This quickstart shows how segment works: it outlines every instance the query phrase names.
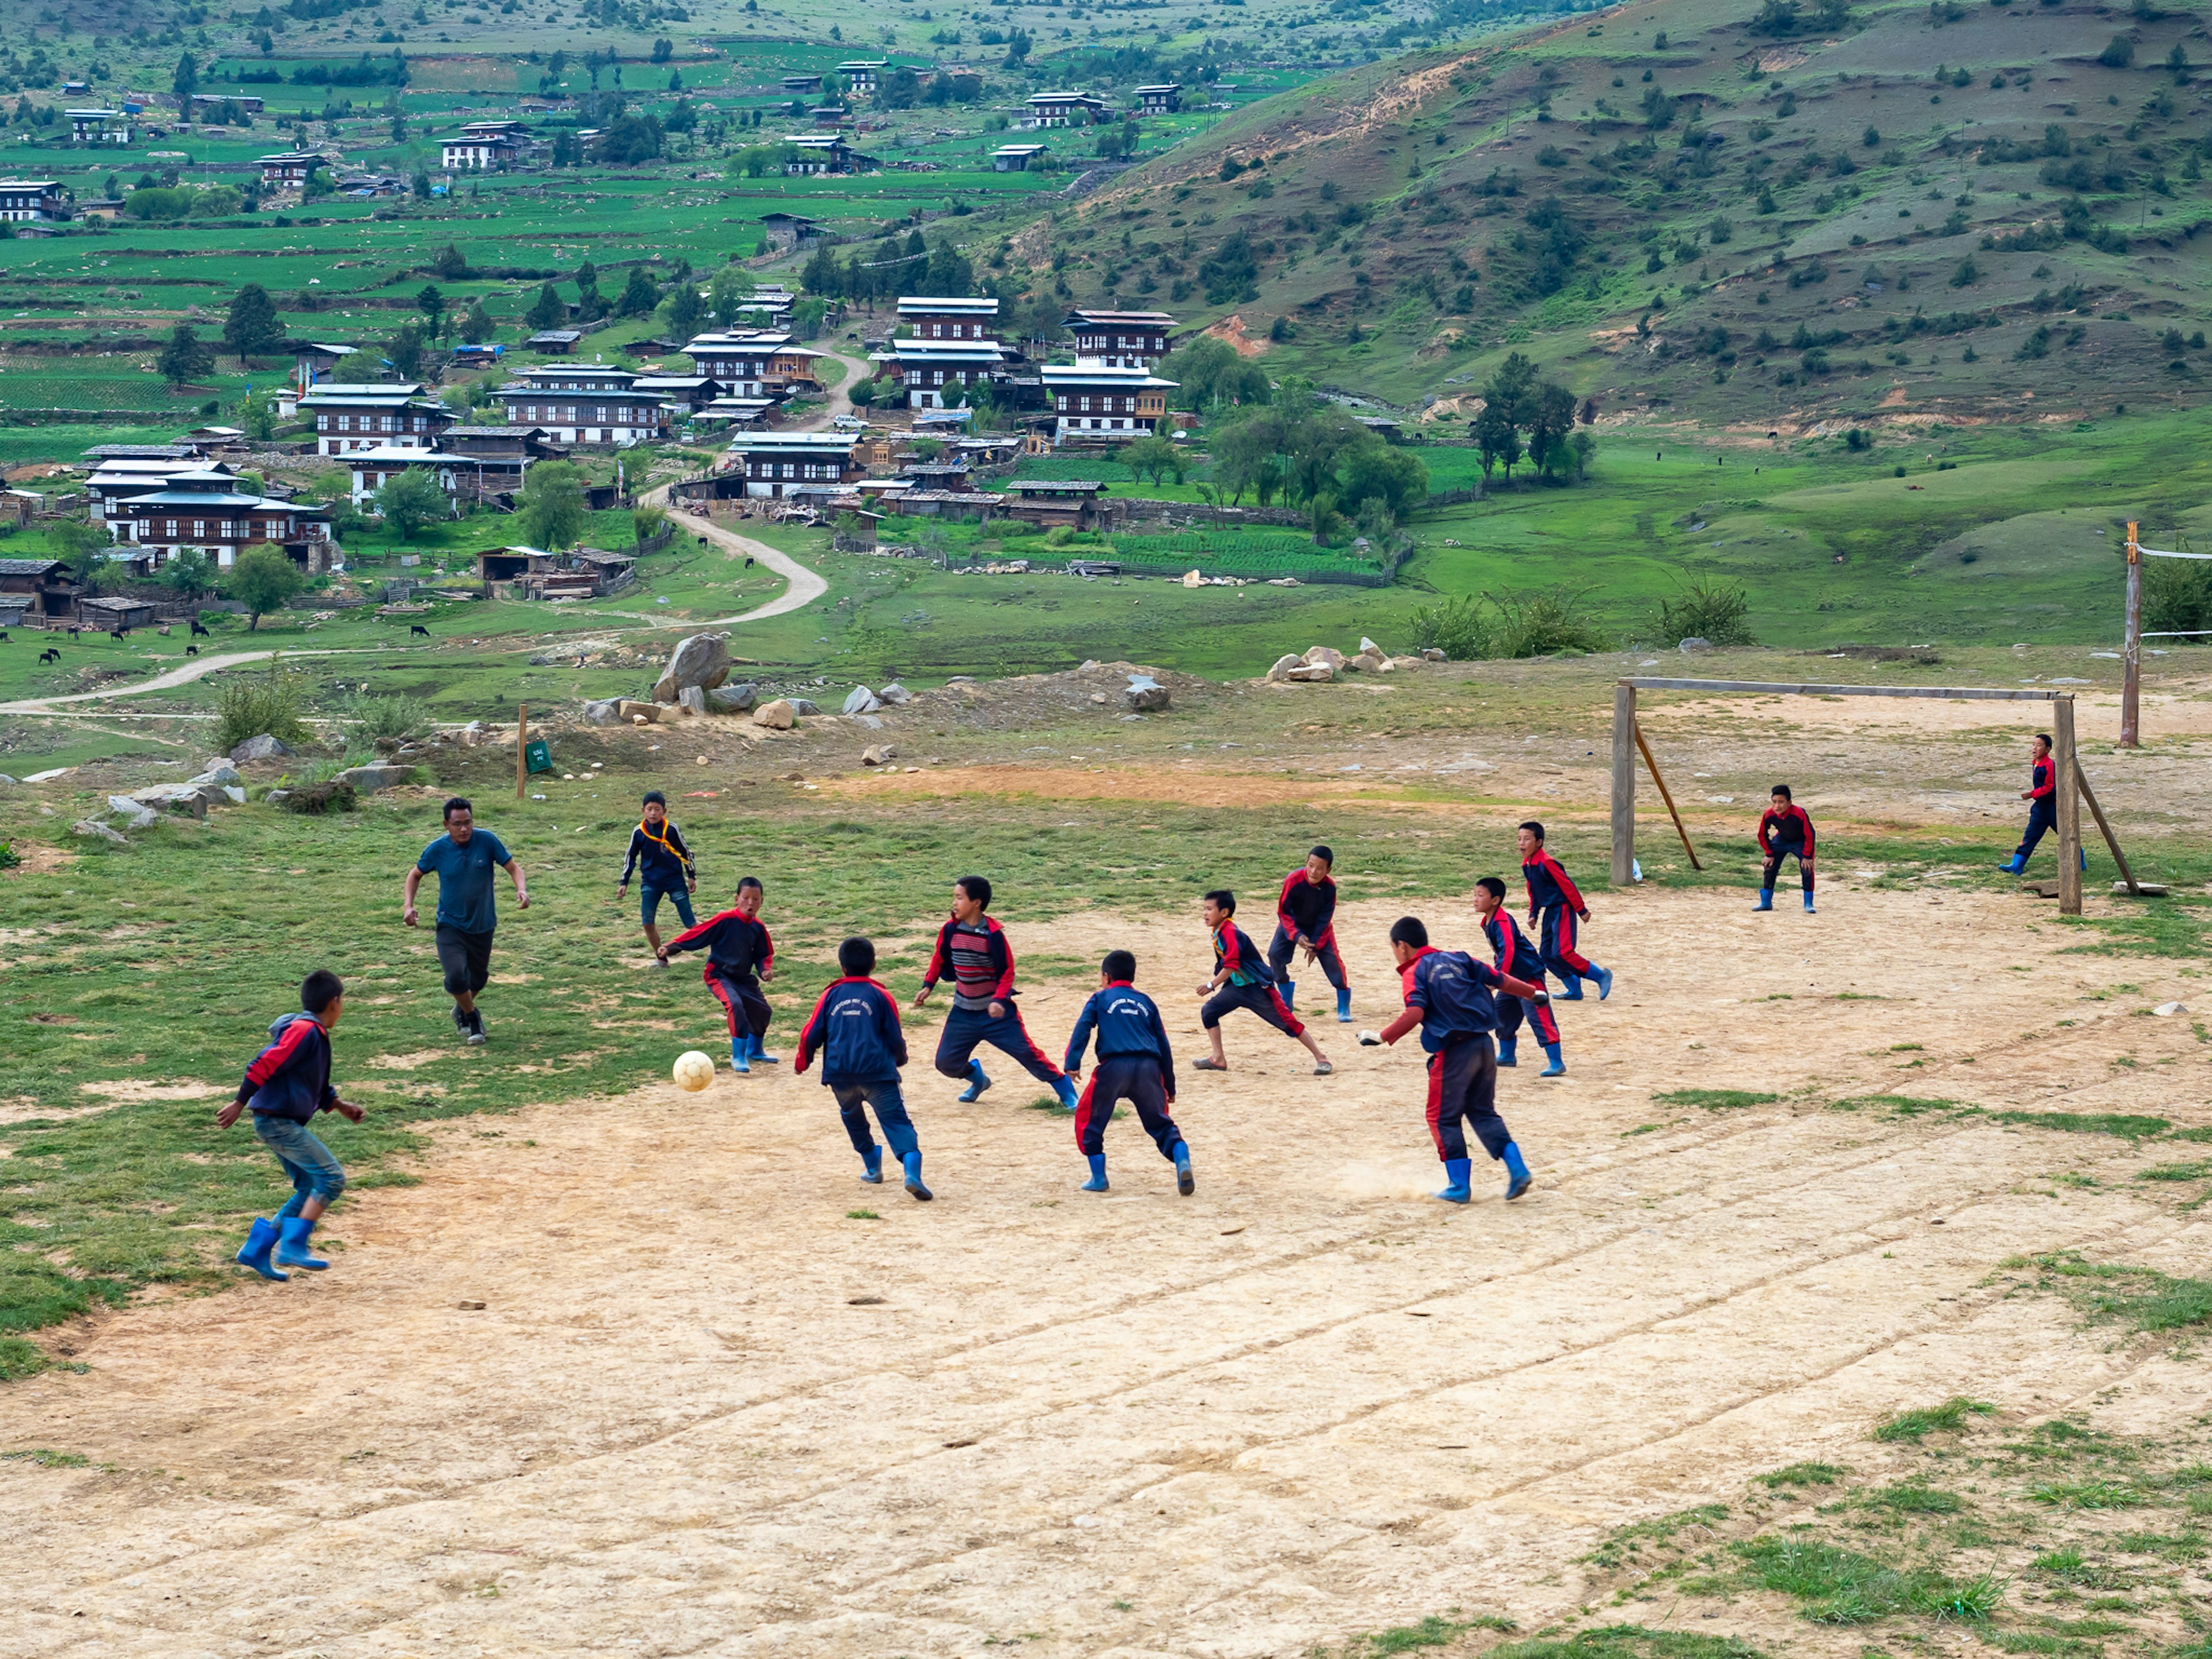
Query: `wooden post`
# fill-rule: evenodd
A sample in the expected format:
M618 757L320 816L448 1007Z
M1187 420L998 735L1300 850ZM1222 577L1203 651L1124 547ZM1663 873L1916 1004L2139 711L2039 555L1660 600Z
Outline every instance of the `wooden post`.
M1615 684L1611 787L1612 885L1623 889L1634 881L1634 772L1636 751L1636 689L1625 679Z
M2063 915L2081 915L2082 904L2081 854L2074 698L2070 695L2052 700L2054 744L2052 781L2055 786L2059 868L2059 910Z
M2075 778L2082 797L2087 803L2101 834L2118 867L2124 884L2130 896L2141 896L2142 890L2130 866L2113 831L2083 772L2076 761Z
M2136 521L2130 521L2127 526L2125 583L2125 617L2124 642L2124 678L2119 742L2123 747L2138 747L2140 743L2139 721L2142 566Z
M518 706L517 770L516 776L516 799L523 799L526 792L526 761L525 751L527 743L527 712L526 704Z
M1702 872L1703 867L1687 836L1686 828L1657 766L1651 750L1641 729L1640 721L1636 723L1634 729L1637 744L1672 819L1685 851L1694 870Z

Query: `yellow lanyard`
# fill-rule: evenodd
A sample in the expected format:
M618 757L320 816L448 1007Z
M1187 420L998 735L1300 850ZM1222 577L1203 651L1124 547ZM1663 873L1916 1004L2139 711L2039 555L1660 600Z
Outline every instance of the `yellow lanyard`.
M673 848L664 835L656 835L647 823L641 821L638 830L649 840L657 842L687 871L690 867L688 857Z

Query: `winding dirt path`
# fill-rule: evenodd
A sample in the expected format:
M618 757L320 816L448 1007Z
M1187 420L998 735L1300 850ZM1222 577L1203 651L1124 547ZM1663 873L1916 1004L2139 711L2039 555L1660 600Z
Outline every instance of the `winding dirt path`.
M210 672L283 656L318 657L341 654L380 654L376 648L364 647L303 650L278 647L265 651L232 653L196 659L141 683L88 691L0 703L0 714L42 714L53 712L59 707L148 694L185 685Z
M690 632L765 619L804 608L829 591L826 579L774 547L720 526L706 517L674 507L668 501L668 487L664 484L642 498L649 504L666 507L672 520L728 550L750 556L790 584L784 593L749 611L723 617L671 619L644 613L620 611L598 613L641 620L664 629Z

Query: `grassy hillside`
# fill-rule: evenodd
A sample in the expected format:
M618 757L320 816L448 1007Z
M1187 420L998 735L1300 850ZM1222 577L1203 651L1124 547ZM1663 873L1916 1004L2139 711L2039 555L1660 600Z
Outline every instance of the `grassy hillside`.
M1806 0L1650 0L1474 44L1357 68L1257 105L1031 231L1020 246L1082 299L1159 303L1251 337L1270 368L1406 403L1468 393L1506 349L1522 349L1608 414L1668 414L1761 431L1841 418L1922 422L2082 415L2194 401L2205 375L2206 258L2193 238L2212 207L2200 170L2212 109L2188 62L2212 59L2212 44L2191 15L2078 3L1859 4L1821 18Z

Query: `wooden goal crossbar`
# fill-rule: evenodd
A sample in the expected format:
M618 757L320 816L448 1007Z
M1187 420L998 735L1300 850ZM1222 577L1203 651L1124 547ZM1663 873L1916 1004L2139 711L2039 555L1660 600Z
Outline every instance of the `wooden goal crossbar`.
M1635 767L1639 750L1658 779L1637 720L1637 698L1639 690L1683 690L1763 695L1881 697L2042 702L2051 707L2059 859L2059 903L2062 915L2081 915L2081 896L2080 802L2087 787L2076 756L2074 694L2050 690L1880 686L1638 677L1620 678L1615 688L1611 784L1612 882L1615 887L1629 886L1634 878ZM2100 810L2096 816L2132 892L2138 890Z

